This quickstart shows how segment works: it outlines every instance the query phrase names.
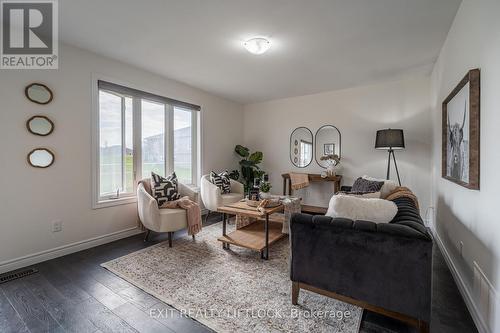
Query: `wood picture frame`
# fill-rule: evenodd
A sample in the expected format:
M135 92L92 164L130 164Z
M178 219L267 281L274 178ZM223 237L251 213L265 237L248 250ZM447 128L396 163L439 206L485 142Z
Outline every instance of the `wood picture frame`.
M442 178L443 178L469 189L480 190L480 69L471 69L442 103Z

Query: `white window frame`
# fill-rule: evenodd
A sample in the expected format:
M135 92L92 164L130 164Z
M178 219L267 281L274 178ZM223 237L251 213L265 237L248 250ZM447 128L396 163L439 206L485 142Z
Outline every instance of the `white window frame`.
M107 197L101 197L100 192L100 127L99 90L98 81L104 81L115 84L146 92L153 91L148 89L138 88L133 85L110 78L99 75L93 74L92 79L92 158L92 208L96 209L126 204L135 203L137 200L135 195L138 179L142 174L142 144L141 99L132 97L133 115L133 193L127 193L122 196L115 197L111 196ZM197 186L200 175L201 165L200 166L201 147L201 143L199 138L201 129L200 123L201 115L200 111L184 107L180 107L183 111L187 111L191 112L191 122L192 136L191 140L192 166L192 184L185 184L193 187ZM174 171L174 137L173 132L174 110L174 106L170 104L165 104L165 174L167 175ZM122 105L122 133L125 131L123 114L124 110ZM122 141L126 138L122 134ZM161 96L158 92L153 94Z

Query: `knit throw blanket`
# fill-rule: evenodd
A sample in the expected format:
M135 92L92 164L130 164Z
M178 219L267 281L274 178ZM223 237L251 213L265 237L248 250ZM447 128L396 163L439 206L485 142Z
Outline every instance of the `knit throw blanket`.
M158 208L162 209L166 208L167 209L178 208L185 209L187 214L188 235L194 235L202 230L201 211L199 205L195 202L189 199L190 198L186 196L177 200L171 201L167 201Z
M384 199L388 200L392 200L391 201L395 199L404 197L409 198L414 202L417 209L419 209L419 205L417 197L415 195L409 188L405 187L398 187L394 190L386 197Z
M290 177L291 185L292 190L298 190L309 186L309 178L308 174L302 173L289 173Z

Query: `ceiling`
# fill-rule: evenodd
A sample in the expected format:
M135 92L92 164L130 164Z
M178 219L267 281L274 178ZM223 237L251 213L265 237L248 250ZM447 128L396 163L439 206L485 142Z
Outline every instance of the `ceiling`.
M218 0L84 0L65 0L59 2L61 38L63 42L107 56L187 84L240 103L249 103L340 89L419 72L429 72L445 39L461 0ZM268 52L260 56L250 54L242 46L243 41L254 36L267 36L273 44Z

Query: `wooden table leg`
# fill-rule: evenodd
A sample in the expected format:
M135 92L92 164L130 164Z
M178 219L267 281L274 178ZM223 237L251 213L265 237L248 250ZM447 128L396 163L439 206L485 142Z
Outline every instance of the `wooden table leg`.
M268 260L269 258L269 214L266 214L265 225L265 259Z
M226 228L227 218L227 214L225 213L223 213L223 236L226 236ZM222 246L224 250L225 248L226 250L226 243L223 242Z

